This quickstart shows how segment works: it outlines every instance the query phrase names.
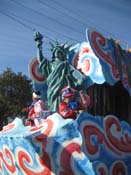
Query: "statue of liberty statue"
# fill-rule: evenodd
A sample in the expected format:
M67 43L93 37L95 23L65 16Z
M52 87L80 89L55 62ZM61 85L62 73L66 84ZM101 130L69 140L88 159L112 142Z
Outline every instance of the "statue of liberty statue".
M66 47L65 48L66 44L60 45L58 43L55 45L54 46L51 42L52 49L51 47L52 55L52 59L51 61L45 58L43 55L42 49L43 37L39 32L35 32L34 39L36 41L37 45L37 56L39 64L39 68L42 73L46 78L46 82L48 87L47 94L48 105L49 105L51 111L56 112L58 111L58 106L61 101L61 93L60 93L63 88L67 86L71 86L73 88L77 90L81 90L83 81L84 81L85 76L82 74L71 65L69 63L67 56L68 48L69 50L70 46Z

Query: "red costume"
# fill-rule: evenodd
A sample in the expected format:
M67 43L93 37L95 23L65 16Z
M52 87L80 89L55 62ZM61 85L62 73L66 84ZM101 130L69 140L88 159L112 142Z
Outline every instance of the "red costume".
M44 109L44 103L42 99L41 101L41 98L40 93L36 92L33 92L32 97L33 102L32 103L27 109L28 113L28 118L26 124L26 125L35 126L37 124L39 124L39 122L42 118L41 119L41 114Z
M73 108L68 104L71 102L71 98L74 97L75 91L74 89L68 86L66 87L63 89L62 88L61 94L62 92L62 96L65 100L66 98L70 99L69 102L66 102L64 101L59 104L59 114L65 119L70 118L75 119L77 116L77 111L76 107L74 108Z
M84 94L83 91L80 91L80 96L78 100L77 98L77 102L73 100L72 96L73 97L74 97L76 90L75 90L72 88L68 86L61 90L62 93L62 97L64 98L64 101L59 104L59 114L65 119L69 118L76 119L77 115L80 111L86 110L90 103L90 99L88 95Z
M59 105L59 114L65 119L70 118L75 119L77 114L76 110L71 109L69 108L67 103L65 102L61 102Z

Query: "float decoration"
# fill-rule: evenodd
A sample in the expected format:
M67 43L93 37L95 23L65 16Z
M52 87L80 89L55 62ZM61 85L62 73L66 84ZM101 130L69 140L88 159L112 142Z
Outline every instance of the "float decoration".
M82 112L75 120L71 119L63 119L56 111L53 114L47 117L42 124L37 127L24 126L21 120L17 118L11 123L8 125L3 127L3 129L0 133L0 174L29 175L79 175L120 175L118 174L129 175L131 171L131 128L127 122L123 121L119 121L117 117L112 115L104 116L94 116L86 112ZM130 55L128 52L121 50L120 46L116 44L113 40L106 39L98 32L92 29L88 30L88 41L70 47L68 51L68 59L62 56L62 60L57 58L58 54L62 54L65 49L63 46L58 46L54 47L54 56L56 60L52 60L51 66L47 66L50 62L42 56L42 37L39 32L36 34L35 39L38 49L38 59L40 71L46 78L46 82L48 86L48 99L52 110L57 110L58 95L62 86L70 85L77 89L85 88L86 89L94 83L101 84L105 82L113 86L117 81L121 80L124 86L131 95L130 84ZM65 75L69 78L65 81L61 75ZM53 64L55 71L51 71L52 64ZM125 58L121 58L121 54L124 54ZM45 64L46 69L43 68ZM118 49L120 53L118 54Z
M117 82L121 80L123 84L123 85L129 93L131 97L131 94L131 55L129 51L123 50L119 44L114 41L116 40L111 39L107 39L98 32L96 30L90 29L87 32L89 42L93 51L98 58L102 67L103 74L107 83L111 85L113 85Z
M39 174L50 175L54 174L60 175L64 174L77 175L94 175L96 174L103 175L103 173L107 175L118 175L121 173L127 175L129 175L131 170L131 166L130 162L131 158L131 129L129 125L125 121L121 122L114 116L110 115L103 118L99 116L93 116L86 112L78 116L76 120L68 119L63 119L57 112L51 115L38 127L25 127L20 119L16 118L13 122L3 128L3 129L0 133L0 138L1 142L0 147L0 157L1 161L0 166L0 174L17 174L22 175L26 174L30 175L35 174Z
M131 53L121 48L121 46L112 39L105 38L102 34L97 31L93 29L90 29L86 31L87 33L87 42L78 43L78 44L70 46L67 52L68 62L69 60L70 65L80 72L85 76L84 80L82 80L83 87L82 88L86 89L88 88L95 83L98 84L102 84L106 82L108 84L112 86L116 83L121 80L125 88L129 93L131 97Z
M31 77L32 81L33 81L40 84L41 83L45 83L43 82L47 79L46 78L41 72L39 68L39 65L38 60L39 59L35 58L34 59L33 58L29 64L29 73Z

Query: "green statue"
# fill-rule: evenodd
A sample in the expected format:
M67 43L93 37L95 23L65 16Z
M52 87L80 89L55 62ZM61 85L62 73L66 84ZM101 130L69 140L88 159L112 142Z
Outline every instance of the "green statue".
M77 90L79 90L82 88L82 84L85 77L77 70L72 66L69 63L67 58L67 54L69 47L65 47L65 43L64 45L59 45L58 43L54 46L52 43L52 59L51 61L47 59L43 56L42 49L43 37L39 32L35 32L34 39L36 41L37 45L37 56L40 70L42 73L46 78L46 82L48 87L47 94L48 104L50 108L51 111L56 112L58 111L58 106L61 101L61 93L60 93L63 88L67 86L71 86L73 88Z

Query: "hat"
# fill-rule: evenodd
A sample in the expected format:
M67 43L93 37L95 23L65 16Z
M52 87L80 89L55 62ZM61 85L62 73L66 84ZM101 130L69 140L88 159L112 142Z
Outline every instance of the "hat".
M41 93L38 91L34 92L33 92L32 96L36 99L42 98L41 97Z
M69 86L66 87L61 90L62 96L63 97L69 97L74 96L74 95L76 91L76 90L72 88Z

